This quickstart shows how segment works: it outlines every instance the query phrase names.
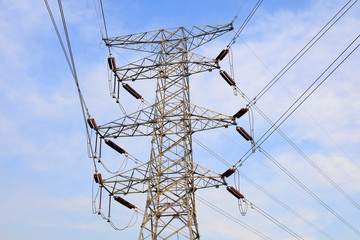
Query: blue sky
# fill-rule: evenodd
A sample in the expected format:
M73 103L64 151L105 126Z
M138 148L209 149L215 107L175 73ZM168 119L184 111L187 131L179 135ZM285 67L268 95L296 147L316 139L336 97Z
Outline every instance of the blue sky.
M91 160L87 157L85 129L75 86L43 2L32 0L0 1L0 54L2 61L0 65L0 109L1 189L0 239L91 239L106 238L137 239L139 230L140 220L132 228L117 233L103 219L91 213L92 175L94 171ZM360 162L358 158L360 138L359 102L360 72L358 65L360 54L358 49L280 128L335 182L356 202L360 204ZM251 98L278 72L347 1L265 1L232 48L234 55L235 78L240 89ZM103 0L109 35L114 36L172 27L211 24L223 24L231 21L241 2L232 0L216 1L117 1ZM92 115L102 124L121 116L121 112L108 95L106 58L108 53L102 41L93 0L65 1L63 3L80 83L86 102ZM357 3L257 104L272 120L276 120L296 97L300 95L360 32L360 7ZM360 239L353 232L298 187L261 153L257 152L245 162L240 171L317 226L336 239ZM273 134L262 147L355 228L360 229L359 210L341 195L277 134ZM247 104L240 96L232 96L232 90L215 71L194 76L191 80L191 98L195 104L229 115ZM235 217L273 239L293 239L290 235L251 208L244 217L239 214L236 201L224 188L201 191L199 196L220 207ZM197 210L201 239L260 239L255 235L198 201ZM241 190L248 200L263 209L305 239L325 239L322 235L292 215L245 180L241 178ZM250 147L233 128L197 134L196 138L233 165ZM220 174L228 168L194 143L194 161ZM121 143L133 155L144 161L148 160L150 150L149 139L126 139ZM201 54L214 59L233 37L232 32L197 50ZM153 82L135 82L133 86L142 93L148 102L153 102ZM141 57L127 50L119 50L115 57L119 66ZM269 125L255 113L255 137L260 137ZM125 226L132 213L118 206L118 226ZM139 103L124 95L123 101L128 112L136 111ZM255 1L249 1L235 24L236 30ZM55 1L49 0L59 25L60 21ZM239 124L248 128L247 119L240 119ZM229 65L225 61L220 65L229 72ZM139 199L139 207L144 209L145 202ZM108 161L120 161L115 156Z

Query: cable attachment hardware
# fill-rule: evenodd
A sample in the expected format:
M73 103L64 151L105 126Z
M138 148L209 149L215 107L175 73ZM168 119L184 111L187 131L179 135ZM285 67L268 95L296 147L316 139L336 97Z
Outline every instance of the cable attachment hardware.
M124 85L122 85L125 90L128 91L131 95L137 99L142 99L142 96L129 85L124 83L122 84Z
M235 85L234 87L233 85L233 92L236 97L240 92L241 92L239 88Z
M226 71L222 70L220 70L219 74L220 72L220 74L227 83L231 86L236 86L236 84L234 80L230 77Z
M129 208L130 209L136 208L135 205L132 204L119 196L114 196L114 200L115 200L121 204Z
M101 174L102 173L95 173L94 176L94 181L99 184L103 184L103 180Z
M95 118L88 118L87 121L91 129L98 130L98 127L94 119Z
M230 168L227 170L222 174L221 173L221 178L225 179L224 178L226 177L227 178L231 176L236 170L235 168Z
M248 133L241 127L236 127L237 132L247 141L253 141L253 140L252 136Z
M249 109L247 108L241 108L238 112L233 115L234 120L236 118L240 118L245 114L247 113Z
M248 207L248 203L245 198L243 194L242 194L237 190L233 187L231 186L227 186L227 190L234 196L238 199L238 204L241 215L244 216L246 215Z
M116 67L115 58L113 57L108 57L108 61L109 69L113 71L116 71Z
M223 49L220 53L216 58L215 60L218 61L222 61L226 56L229 52L229 49Z

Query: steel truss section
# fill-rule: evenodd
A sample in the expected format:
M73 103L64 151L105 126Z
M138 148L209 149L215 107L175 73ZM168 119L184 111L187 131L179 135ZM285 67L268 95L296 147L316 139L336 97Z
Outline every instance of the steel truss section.
M113 84L129 81L155 79L157 80L155 103L148 107L98 127L96 130L102 139L139 136L152 136L150 162L105 179L100 184L112 195L121 195L141 193L147 193L145 212L139 236L139 240L148 239L200 239L195 204L195 190L226 185L224 179L219 175L193 162L192 134L196 132L235 125L235 120L231 117L194 105L190 103L189 76L194 74L219 68L218 61L190 52L196 48L211 41L233 29L232 24L225 25L184 27L161 30L110 38L104 40L107 46L122 48L152 53L150 56L113 70L115 77Z
M102 186L110 193L114 195L124 195L138 193L143 193L147 192L147 182L149 179L149 167L150 161L135 168L128 170L105 179L104 178L102 182ZM194 182L195 190L221 186L223 185L227 185L226 181L219 174L212 171L204 167L194 163L194 171L191 176ZM163 169L163 171L158 173L157 176L151 176L154 177L159 177L172 167L170 164L169 168ZM160 191L160 193L165 191L171 185L165 185L163 190Z
M233 30L232 24L225 24L223 25L214 25L216 26L209 25L201 26L183 27L159 30L127 35L111 38L104 39L107 46L153 53L158 53L163 51L163 47L166 46L168 51L178 48L183 49L181 42L186 41L187 45L186 50L190 51L206 43L211 41L229 31Z
M157 79L161 74L158 70L161 64L165 64L161 60L159 54L154 54L124 66L120 67L115 70L115 74L116 78L114 80L121 81L131 81L149 79ZM200 55L195 53L189 52L187 61L188 67L188 74L190 75L215 69L220 69L218 61ZM182 63L181 49L175 49L178 51L170 54L174 59L169 59L170 63L167 63L167 74L170 78L170 76L180 76L182 73L181 69L178 69L177 66Z
M192 133L201 131L230 126L231 125L236 125L235 121L231 116L227 116L189 103L189 115L187 119L181 117L183 103L179 102L180 103L169 103L169 109L171 110L155 119L155 110L157 106L153 105L138 111L106 124L99 126L99 133L104 138L111 138L135 136L150 136L160 129L154 129L154 124L162 122L162 126L167 126L166 131L163 131L163 134L176 134L183 130L179 125L182 119L191 121L192 129Z

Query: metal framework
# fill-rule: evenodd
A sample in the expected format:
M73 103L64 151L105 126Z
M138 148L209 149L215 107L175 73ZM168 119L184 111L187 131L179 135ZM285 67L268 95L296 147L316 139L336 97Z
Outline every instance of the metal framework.
M195 191L204 188L216 187L227 184L221 176L193 162L192 134L195 132L236 125L234 118L191 104L189 90L189 76L195 74L220 68L217 60L207 58L191 52L196 48L209 42L234 28L230 24L225 25L184 27L133 34L113 38L105 39L106 45L112 48L116 47L151 53L151 55L142 59L118 68L114 67L113 96L120 85L128 81L156 79L157 83L155 103L143 109L108 123L95 127L98 135L103 139L138 136L152 136L150 161L137 167L104 179L99 183L113 196L120 196L136 193L147 193L145 213L141 227L139 239L200 239L195 206Z

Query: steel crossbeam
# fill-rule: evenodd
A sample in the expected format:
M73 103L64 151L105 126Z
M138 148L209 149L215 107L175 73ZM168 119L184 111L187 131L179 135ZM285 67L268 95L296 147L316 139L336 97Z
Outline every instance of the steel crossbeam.
M166 112L166 119L163 115L155 119L154 113L155 105L153 105L103 125L99 126L99 132L104 138L119 137L142 136L151 136L157 129L153 129L153 125L162 121L162 125L169 125L169 126L164 134L175 134L182 130L176 127L181 120L190 120L193 127L192 130L193 133L206 130L225 127L236 124L235 120L231 116L227 116L217 112L191 104L190 105L189 117L186 119L182 118L180 114L182 103L171 103L171 111Z
M184 27L158 30L134 34L131 34L118 37L104 39L107 46L114 47L123 48L133 50L154 53L162 52L163 46L165 46L171 50L171 47L177 47L182 41L186 41L188 45L186 50L190 51L206 43L211 41L229 31L233 30L232 24L225 24L223 25L216 25L214 26L210 25L200 26Z

